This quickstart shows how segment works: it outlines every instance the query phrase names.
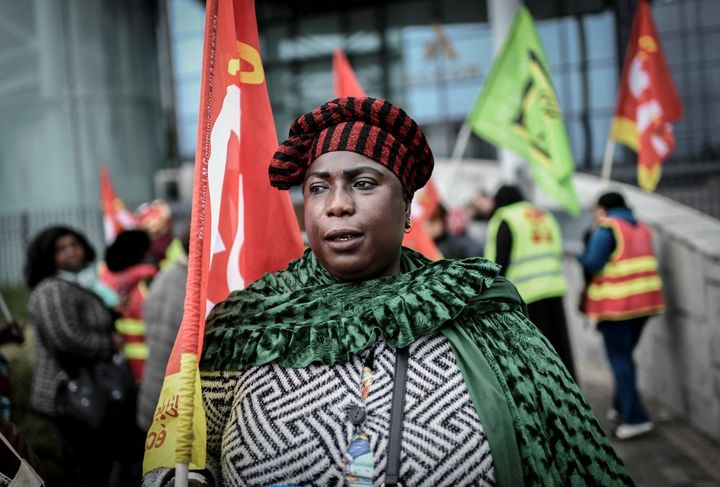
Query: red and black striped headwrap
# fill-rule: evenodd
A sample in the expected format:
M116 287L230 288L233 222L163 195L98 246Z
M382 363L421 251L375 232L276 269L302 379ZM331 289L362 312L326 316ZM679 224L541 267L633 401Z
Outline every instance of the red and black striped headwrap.
M404 110L384 100L366 97L346 97L335 99L296 119L290 127L288 139L279 146L270 164L269 171L271 185L279 189L286 189L302 183L307 169L314 160L322 154L334 151L347 151L359 153L376 161L386 167L398 177L409 194L424 186L430 177L434 164L434 158L421 128Z

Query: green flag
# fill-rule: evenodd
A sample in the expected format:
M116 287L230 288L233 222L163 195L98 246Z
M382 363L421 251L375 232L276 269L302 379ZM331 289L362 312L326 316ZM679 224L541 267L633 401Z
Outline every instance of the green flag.
M529 162L535 183L571 213L577 215L580 211L580 204L573 183L574 164L561 112L553 86L545 54L528 10L521 6L516 14L504 44L489 74L482 91L469 117L470 126L475 133L496 145L506 147Z

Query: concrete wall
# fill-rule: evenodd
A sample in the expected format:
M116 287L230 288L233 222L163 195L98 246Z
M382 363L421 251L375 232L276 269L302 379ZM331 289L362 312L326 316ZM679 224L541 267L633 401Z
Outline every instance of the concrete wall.
M720 221L661 197L633 191L630 198L637 210L638 216L653 227L656 251L660 262L668 308L667 313L648 327L637 357L640 368L640 384L643 391L659 400L673 412L687 418L694 426L716 439L720 439Z
M652 226L656 252L660 263L668 309L665 315L651 319L636 352L642 394L652 397L673 414L683 418L699 430L720 441L720 221L657 194L647 193L631 186L613 183L610 187L623 193L639 219ZM581 272L572 255L580 249L580 234L591 222L591 211L597 196L605 191L597 177L578 174L574 180L585 211L577 218L571 217L537 190L535 202L557 213L562 226L567 252L566 271L570 284L566 303L576 362L584 362L584 374L595 373L609 374L607 362L603 354L600 336L589 321L576 311L577 300L582 286ZM442 194L450 204L464 204L480 187L492 194L498 185L498 173L495 163L487 161L465 161L458 171L449 161L438 161L436 176Z

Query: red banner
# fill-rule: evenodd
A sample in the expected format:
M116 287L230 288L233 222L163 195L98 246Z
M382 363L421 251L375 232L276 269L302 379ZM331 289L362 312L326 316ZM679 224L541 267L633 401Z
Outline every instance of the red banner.
M136 220L131 212L126 209L122 201L117 195L112 184L107 166L102 165L100 169L100 194L103 213L103 217L104 237L106 244L110 244L114 241L118 234L125 230L136 228L137 224Z
M365 92L358 80L345 54L340 48L334 49L333 60L333 85L335 97L365 96Z
M298 226L288 192L276 190L269 185L268 165L278 144L259 49L258 34L253 0L208 0L206 6L205 42L201 85L199 122L196 150L187 287L183 321L167 366L166 377L155 417L146 441L145 471L161 466L173 466L176 461L201 468L204 463L205 422L201 399L197 363L201 355L205 320L212 307L227 296L230 291L242 288L266 273L282 269L292 260L301 256L303 247Z
M621 78L616 108L610 136L638 152L638 183L644 190L653 191L660 179L662 161L667 158L674 149L675 143L671 123L682 118L682 107L681 100L668 68L649 6L646 0L639 0Z

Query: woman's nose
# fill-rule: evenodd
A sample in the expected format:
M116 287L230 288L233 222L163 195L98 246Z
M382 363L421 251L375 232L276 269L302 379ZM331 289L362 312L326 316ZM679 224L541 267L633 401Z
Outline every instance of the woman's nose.
M335 216L341 216L354 213L354 209L355 209L353 197L348 191L342 188L340 188L333 191L328 202L327 211L328 215Z

